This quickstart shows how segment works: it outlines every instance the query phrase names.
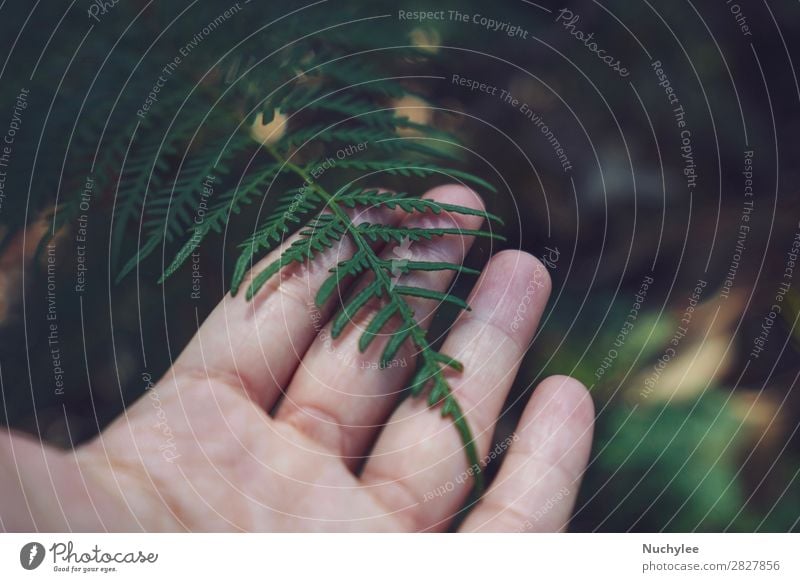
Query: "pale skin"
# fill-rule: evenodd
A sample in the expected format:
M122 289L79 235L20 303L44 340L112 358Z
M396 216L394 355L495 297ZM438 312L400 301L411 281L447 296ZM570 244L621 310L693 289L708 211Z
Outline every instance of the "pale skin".
M375 305L363 312L338 340L330 341L327 324L336 306L336 298L317 311L312 300L328 269L353 250L347 241L324 254L313 266L288 267L248 303L242 294L225 297L163 378L93 441L69 451L56 450L28 436L3 430L0 435L0 531L447 531L462 509L472 486L461 440L451 422L422 399L402 399L402 390L414 369L411 347L399 352L396 365L383 369L376 365L386 337L379 338L361 355L355 344ZM460 524L460 531L560 531L567 527L590 451L594 414L591 398L579 381L561 375L543 380L532 394L512 438L499 448L508 449L496 479ZM521 361L531 341L550 292L550 279L542 263L526 253L505 250L490 258L468 299L473 311L464 312L453 325L441 350L464 363L465 372L447 374L474 434L481 457L495 458L493 431ZM412 243L408 259L461 262L472 241L467 237L453 235L428 243ZM372 211L360 219L478 228L482 220L474 216L416 215ZM442 186L426 195L443 202L481 208L477 194L460 186ZM405 276L404 282L447 290L453 272L428 272ZM427 325L436 306L429 300L412 298L418 320ZM381 250L391 259L394 249Z

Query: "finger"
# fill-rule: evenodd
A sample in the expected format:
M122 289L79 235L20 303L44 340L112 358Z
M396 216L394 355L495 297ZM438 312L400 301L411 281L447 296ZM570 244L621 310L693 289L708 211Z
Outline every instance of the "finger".
M463 531L493 531L514 532L529 531L550 532L566 530L590 453L594 419L594 408L590 395L580 382L570 377L556 376L544 380L535 391L523 414L515 437L498 475L489 491L463 525Z
M358 342L366 326L383 305L376 301L361 310L335 341L331 341L331 324L327 325L311 346L291 382L285 399L280 405L276 418L290 423L326 446L333 454L342 456L351 467L357 466L378 430L394 406L413 368L414 349L408 340L386 368L380 364L383 351L394 330L402 326L401 322L393 322L372 342L364 353L359 352ZM461 264L473 240L472 236L449 235L429 241L419 241L406 245L387 247L383 258L416 261L434 261ZM411 214L402 223L409 227L478 229L483 221L481 217L443 212L439 214ZM445 291L454 277L454 270L413 271L397 279L396 284ZM476 193L462 186L449 185L432 189L423 198L482 210L483 204ZM437 306L434 301L412 297L407 300L422 327L427 326Z
M458 319L441 351L463 362L464 372L460 375L449 375L450 386L463 411L474 438L479 455L485 456L490 446L494 426L513 380L537 326L550 292L550 280L545 268L531 255L515 251L505 251L492 258L483 273L469 301L473 309ZM462 441L450 418L443 418L438 407L430 408L423 397L405 400L394 414L377 442L372 456L367 463L362 478L363 482L374 487L374 492L392 510L406 515L412 528L420 530L443 528L460 508L473 485Z
M248 302L244 292L253 276L277 259L300 236L296 233L251 269L236 296L226 295L199 329L197 333L175 363L172 372L176 377L218 382L242 390L256 403L264 409L272 408L322 324L330 317L334 304L330 302L319 310L314 304L314 296L334 265L352 255L355 246L347 237L315 256L313 260L287 266L277 274ZM401 211L382 208L356 213L352 220L396 224L400 219Z

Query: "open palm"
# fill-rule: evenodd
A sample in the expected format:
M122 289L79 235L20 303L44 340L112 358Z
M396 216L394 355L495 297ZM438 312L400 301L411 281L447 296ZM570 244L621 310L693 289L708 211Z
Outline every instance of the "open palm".
M460 437L450 421L421 399L409 398L397 406L414 367L414 352L407 346L387 368L377 364L388 337L380 337L360 354L356 342L373 309L363 309L341 337L332 342L327 326L337 301L317 310L312 301L329 268L353 251L344 240L311 265L288 267L250 302L240 296L224 298L165 376L92 442L65 453L14 433L0 434L0 526L6 530L218 531L225 530L272 531L445 531L463 508L473 484ZM461 524L461 530L554 531L566 527L590 449L594 407L585 389L574 379L553 376L540 384L527 405L514 435L496 445L492 441L494 427L547 300L551 284L542 263L524 253L506 250L490 259L468 301L473 310L460 314L441 350L463 362L466 371L448 377L473 431L480 456L490 459L509 449L494 483ZM388 259L461 262L471 243L470 237L451 235L435 241L382 249ZM373 222L399 220L477 229L478 216L404 215L381 210L379 216L357 218ZM482 203L472 191L454 185L434 189L426 195L442 202L477 207ZM402 275L403 283L447 290L453 272L437 271ZM425 298L411 298L418 322L427 323L437 306Z

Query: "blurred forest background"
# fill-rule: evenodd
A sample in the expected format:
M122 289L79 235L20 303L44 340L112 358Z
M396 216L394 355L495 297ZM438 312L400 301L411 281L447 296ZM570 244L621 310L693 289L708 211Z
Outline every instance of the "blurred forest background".
M463 167L499 187L496 196L483 191L490 211L504 216L507 244L547 259L555 291L498 428L498 440L511 430L535 383L550 373L573 374L591 388L598 412L596 442L571 528L575 531L783 531L800 529L800 391L799 269L787 279L800 220L800 141L800 94L794 63L800 62L800 17L796 3L742 3L738 13L726 2L571 1L575 24L630 70L626 78L606 66L558 18L562 6L549 1L457 2L321 2L309 7L293 1L270 7L242 1L238 12L189 51L153 108L175 106L172 117L192 121L241 74L278 47L278 35L259 28L295 9L281 24L282 33L324 52L328 42L389 76L405 76L416 96L386 96L387 104L414 121L453 132L469 150ZM138 223L114 236L110 217L129 127L163 67L207 24L236 3L123 0L100 11L99 4L3 2L1 10L0 133L12 118L21 89L30 91L15 138L0 210L0 375L5 423L64 446L90 438L144 392L143 371L159 378L226 290L230 280L232 232L252 230L246 216L233 217L226 235L203 247L201 298L190 300L191 270L187 267L161 286L156 282L181 240L167 240L134 273L116 283L119 264L111 255L112 240L124 260L137 252ZM97 181L94 201L105 188L108 203L92 202L89 218L85 291L74 291L76 220L56 225L58 322L65 389L55 391L48 337L48 262L41 246L51 240L55 203L79 199L96 153L109 152L109 172ZM540 116L569 159L568 170L555 154L552 138L518 108L494 95L451 82L454 74L505 90ZM681 131L653 62L659 60L686 114L697 184L689 189ZM398 10L458 10L470 18L417 21L398 18ZM302 52L281 51L258 66L302 71ZM248 109L234 96L218 104L236 128ZM486 26L475 14L520 27L514 36ZM752 150L753 196L745 196L745 159ZM478 267L487 259L488 245L477 245L467 263ZM394 58L392 47L416 46L416 58ZM271 91L244 76L246 96ZM166 128L155 123L145 130L162 139ZM443 312L437 322L444 330L452 314ZM384 186L402 185L402 178L389 178Z

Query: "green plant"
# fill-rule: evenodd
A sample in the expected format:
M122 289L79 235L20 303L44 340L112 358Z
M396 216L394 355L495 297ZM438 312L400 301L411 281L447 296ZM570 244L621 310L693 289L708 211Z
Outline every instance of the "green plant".
M363 207L384 207L409 213L451 213L477 215L499 224L500 218L490 213L378 189L392 179L412 180L441 177L493 190L488 182L456 168L460 149L453 135L396 113L398 99L413 97L422 109L427 107L423 96L413 89L413 75L392 74L395 69L427 62L429 53L405 46L387 51L360 50L334 30L305 40L292 41L289 31L276 31L257 52L266 56L260 60L242 51L232 53L204 74L176 71L169 90L121 128L108 126L113 112L88 112L71 149L91 158L91 174L96 177L95 189L111 206L110 242L118 283L160 252L173 258L161 268L161 283L177 272L210 236L244 230L231 228L232 221L248 206L257 211L248 213L247 235L240 239L230 285L232 295L240 292L245 276L257 259L297 232L298 236L273 263L254 275L245 292L248 301L284 266L314 260L318 253L348 236L355 245L355 255L334 267L315 299L320 306L333 296L345 278L362 274L372 277L364 288L343 300L332 324L332 337L339 337L351 318L373 299L384 302L359 339L362 352L391 321L399 322L382 354L383 363L390 361L405 342L412 342L418 353L418 368L408 388L412 396L427 393L427 401L452 420L462 439L478 490L482 485L482 473L470 429L445 377L445 367L460 372L463 365L433 348L407 300L409 296L447 303L469 310L467 303L449 293L394 284L395 272L451 270L467 274L478 273L455 263L404 260L401 266L378 255L371 244L378 240L397 243L459 234L501 239L492 229L419 228L354 222L348 210ZM73 225L81 214L81 190L56 207L53 231Z

